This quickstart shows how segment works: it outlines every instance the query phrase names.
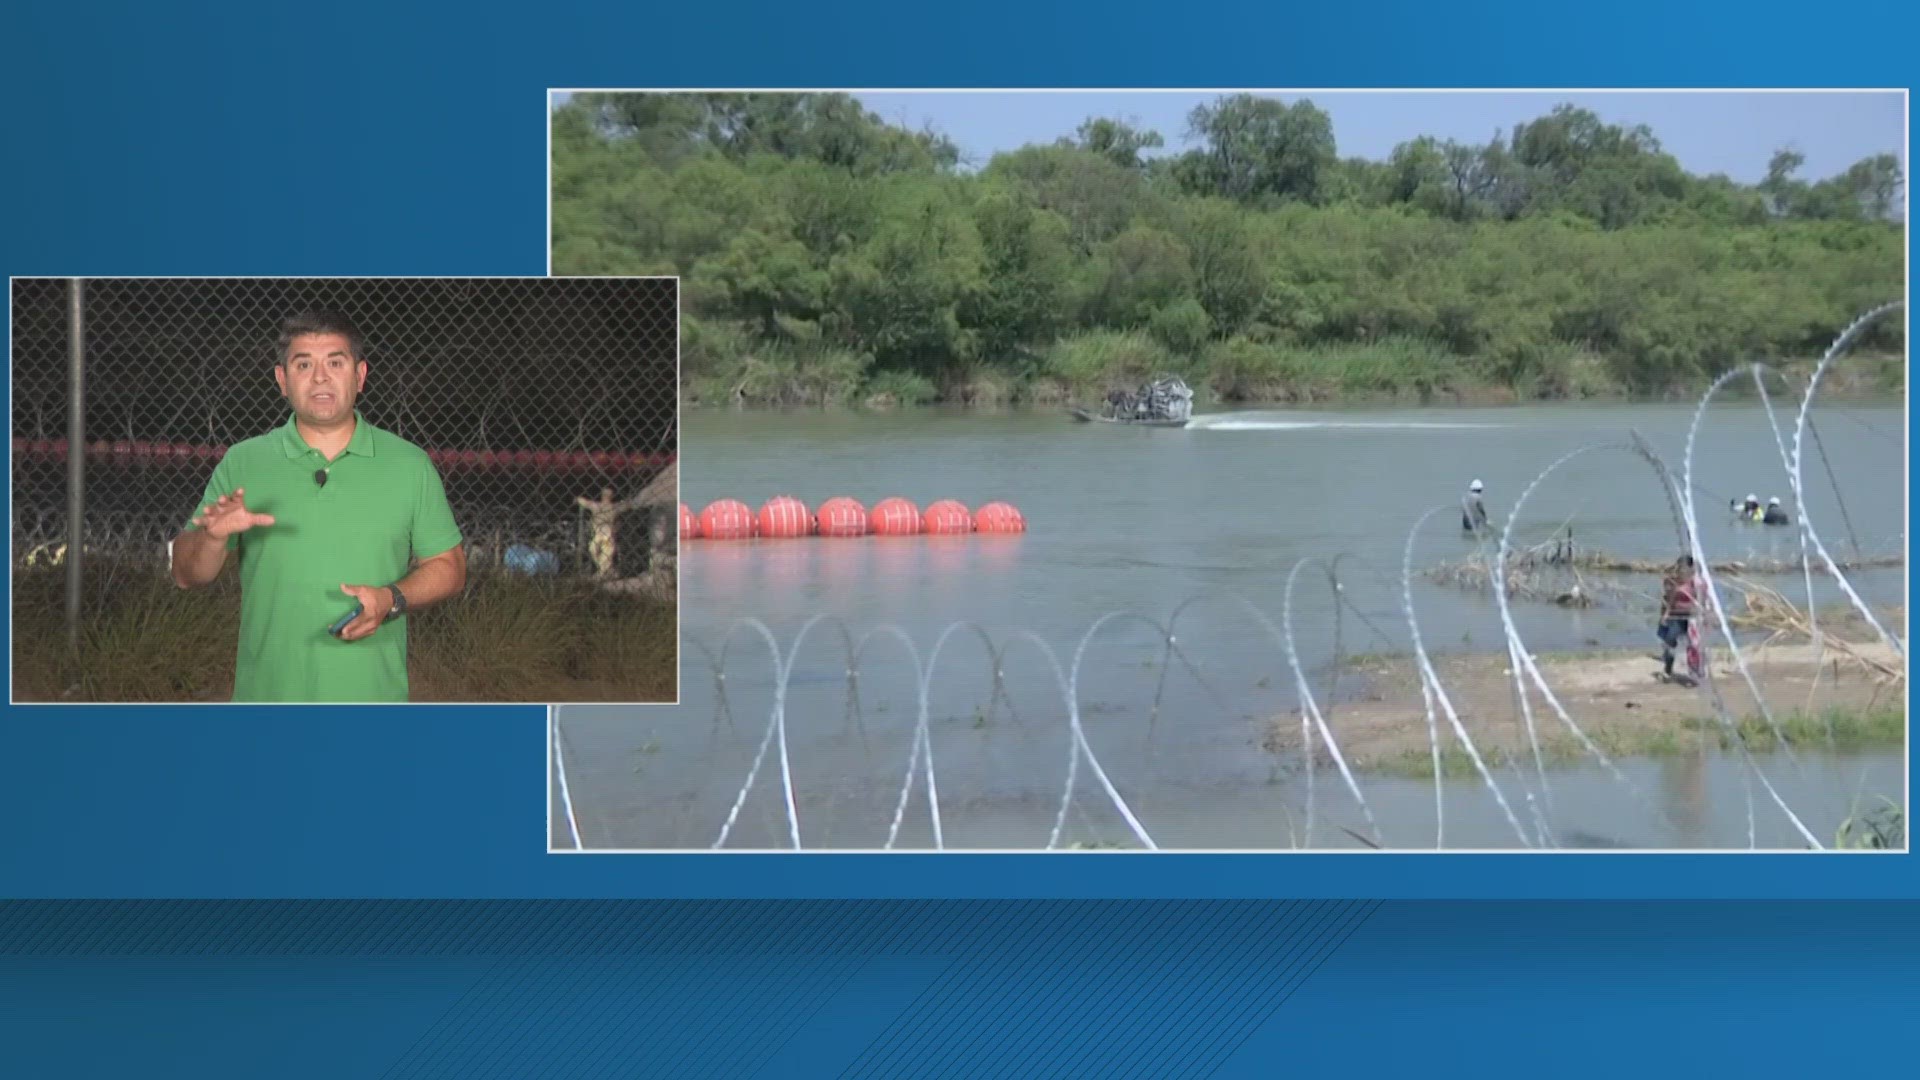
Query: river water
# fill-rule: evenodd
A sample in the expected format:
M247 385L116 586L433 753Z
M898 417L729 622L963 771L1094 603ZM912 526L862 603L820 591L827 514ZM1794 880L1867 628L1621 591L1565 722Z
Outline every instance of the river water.
M1344 846L1365 822L1345 784L1321 769L1310 799L1298 766L1261 748L1268 725L1298 699L1282 631L1288 574L1301 559L1339 560L1340 606L1319 563L1298 573L1292 604L1295 655L1314 687L1323 685L1338 631L1342 653L1405 651L1410 641L1399 573L1410 528L1436 506L1415 540L1413 598L1423 641L1432 652L1501 648L1499 613L1492 597L1426 581L1420 570L1472 552L1457 506L1470 480L1481 479L1496 527L1542 470L1583 447L1534 490L1515 528L1516 544L1539 543L1566 526L1580 548L1665 561L1678 553L1674 526L1655 471L1620 444L1638 432L1679 476L1691 404L1403 410L1263 410L1204 414L1183 431L1074 423L1057 410L992 414L924 410L890 414L689 412L683 419L682 500L695 510L722 496L755 506L782 493L816 506L827 497L1014 502L1028 519L1025 536L683 543L681 705L674 707L565 706L558 713L575 819L588 847L710 847L793 847L930 847L1141 846L1214 848ZM1797 834L1763 792L1749 815L1752 773L1737 759L1706 749L1678 760L1627 762L1627 785L1598 767L1561 768L1530 805L1519 776L1499 777L1520 833L1481 780L1445 782L1445 847L1565 846L1696 847L1797 846ZM1905 551L1904 409L1897 407L1817 407L1805 456L1806 509L1834 555ZM1695 505L1705 546L1713 558L1796 557L1798 531L1735 523L1726 503L1749 492L1794 503L1774 431L1758 404L1729 402L1709 409L1694 450ZM1905 752L1801 753L1796 767L1762 758L1769 779L1824 843L1857 800L1905 796ZM1628 646L1650 649L1656 579L1621 582L1647 594L1582 610L1519 602L1517 627L1534 650ZM1432 783L1364 776L1363 789L1383 839L1393 846L1432 847L1437 837ZM1849 580L1870 604L1901 601L1905 569L1859 570ZM940 813L936 839L923 752L930 750ZM784 730L767 739L776 694L784 696ZM1815 576L1818 603L1841 599L1831 579ZM564 813L555 813L555 845L572 846ZM1770 581L1804 602L1798 574ZM900 799L909 761L919 762L904 811ZM1067 706L1067 683L1077 692L1080 737ZM1782 413L1779 433L1791 450L1794 415ZM924 699L927 740L916 740Z

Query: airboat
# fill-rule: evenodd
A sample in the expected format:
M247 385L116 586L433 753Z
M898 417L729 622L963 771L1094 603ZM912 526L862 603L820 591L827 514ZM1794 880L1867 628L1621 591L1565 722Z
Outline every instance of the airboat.
M1191 418L1192 390L1177 376L1163 375L1144 384L1136 391L1116 390L1108 394L1099 412L1076 406L1069 409L1075 420L1083 422L1126 424L1136 426L1180 428L1186 426Z

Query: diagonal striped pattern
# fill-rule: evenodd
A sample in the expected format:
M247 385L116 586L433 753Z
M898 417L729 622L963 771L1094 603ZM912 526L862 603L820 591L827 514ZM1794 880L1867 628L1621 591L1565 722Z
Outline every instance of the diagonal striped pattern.
M0 905L0 955L16 957L262 957L366 960L370 979L399 961L467 964L472 979L381 1073L385 1078L542 1076L1058 1076L1203 1075L1217 1068L1374 909L1369 901L897 901L454 901L30 902Z
M1011 912L990 904L977 911L967 957L955 963L849 1065L847 1077L1207 1075L1270 1014L1371 911L1367 904L1346 902L1129 902L1022 905Z

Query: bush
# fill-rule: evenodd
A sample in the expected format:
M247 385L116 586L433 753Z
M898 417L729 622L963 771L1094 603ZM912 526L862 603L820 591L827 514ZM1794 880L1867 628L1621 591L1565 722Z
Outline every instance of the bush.
M742 350L736 355L702 357L703 373L690 379L687 397L694 403L755 407L824 407L851 403L862 384L872 360L866 355L830 346L753 341L740 337L723 338L725 345Z
M1081 332L1061 339L1047 353L1044 369L1048 375L1069 387L1082 390L1095 388L1132 387L1172 368L1172 359L1166 347L1149 335L1138 331L1103 331Z
M861 398L866 407L876 409L923 406L938 399L938 390L932 381L922 375L902 370L888 370L875 375L861 390Z
M1149 334L1172 354L1187 357L1197 356L1206 345L1212 332L1212 322L1205 309L1194 298L1185 298L1155 311L1149 325Z
M1203 357L1207 383L1218 400L1229 402L1248 402L1295 396L1300 388L1283 349L1253 341L1243 335L1209 346Z

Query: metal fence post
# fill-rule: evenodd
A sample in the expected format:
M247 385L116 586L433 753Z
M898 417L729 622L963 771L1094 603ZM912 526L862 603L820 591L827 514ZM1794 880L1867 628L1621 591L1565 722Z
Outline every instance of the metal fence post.
M287 317L306 310L337 310L361 326L371 358L368 391L355 402L369 422L424 449L438 470L457 523L489 563L505 559L499 543L525 545L580 570L589 560L575 499L612 487L623 497L663 468L676 446L676 291L673 279L122 279L47 277L12 280L14 416L33 425L15 432L13 545L38 567L73 558L45 616L50 630L63 616L81 643L100 602L86 594L85 575L122 564L142 574L167 560L167 545L201 497L226 448L284 425L288 407L262 363ZM644 545L623 545L622 574L635 577L644 570Z
M78 649L81 601L84 495L84 283L79 277L70 281L69 337L70 351L70 406L67 445L68 482L67 543L66 551L67 575L66 616L69 649Z

